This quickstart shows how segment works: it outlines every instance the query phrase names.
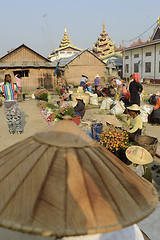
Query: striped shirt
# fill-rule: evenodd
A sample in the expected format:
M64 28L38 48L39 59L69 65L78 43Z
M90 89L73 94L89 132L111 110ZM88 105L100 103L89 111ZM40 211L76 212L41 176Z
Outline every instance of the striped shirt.
M5 100L8 101L15 101L17 100L17 96L16 91L17 93L18 88L16 84L12 84L6 83L6 84L1 86L0 89L0 93L3 93L5 97Z

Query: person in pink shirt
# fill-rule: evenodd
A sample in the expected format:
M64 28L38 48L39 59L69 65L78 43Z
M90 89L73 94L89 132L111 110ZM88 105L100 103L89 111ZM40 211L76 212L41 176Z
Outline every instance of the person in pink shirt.
M16 84L20 92L22 93L22 81L20 74L16 74L15 76L16 80ZM23 97L22 94L21 95L17 95L17 101L19 102L23 101Z

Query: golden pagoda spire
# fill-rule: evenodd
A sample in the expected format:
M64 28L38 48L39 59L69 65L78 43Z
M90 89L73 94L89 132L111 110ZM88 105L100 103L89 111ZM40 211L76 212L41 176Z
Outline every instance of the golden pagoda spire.
M103 28L102 33L99 34L102 36L98 38L96 42L93 46L93 52L100 58L107 56L114 53L114 42L112 42L111 38L106 36L108 36L108 33L106 31L104 21L103 23Z
M157 22L159 26L160 24L160 17L158 15L158 19Z
M105 25L103 21L103 31L106 32Z
M59 46L60 48L65 47L70 45L73 46L73 45L70 40L67 34L66 25L64 28L64 35Z

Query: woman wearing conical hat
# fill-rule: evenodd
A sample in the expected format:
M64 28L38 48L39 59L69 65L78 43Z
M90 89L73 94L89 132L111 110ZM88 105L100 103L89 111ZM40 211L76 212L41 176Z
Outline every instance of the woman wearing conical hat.
M133 104L132 106L127 107L128 112L127 115L127 119L126 123L127 125L127 129L129 136L130 140L133 141L135 140L135 136L137 135L141 135L143 122L142 121L141 117L139 116L140 110L141 109L137 104Z
M145 178L147 180L151 182L152 182L152 174L150 169L147 165L153 161L153 158L149 152L145 149L139 146L130 146L130 147L126 149L126 155L129 160L132 164L129 167L138 175Z

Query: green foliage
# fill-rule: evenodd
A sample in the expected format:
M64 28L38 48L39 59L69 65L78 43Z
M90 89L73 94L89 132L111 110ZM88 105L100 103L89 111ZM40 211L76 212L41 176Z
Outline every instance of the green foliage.
M121 121L125 120L124 119L124 116L122 115L116 115L116 118Z
M55 92L56 91L59 96L60 94L60 89L57 85L55 88Z
M36 92L34 94L37 99L41 100L48 101L48 91L45 89L40 89L36 90Z
M103 99L102 95L101 97L98 97L98 103L102 103Z
M56 106L52 103L46 103L46 107L50 108L51 109L56 109L58 107Z
M48 100L48 93L42 93L38 98L37 96L38 99L43 100Z
M65 116L68 115L74 118L75 116L76 118L75 112L73 107L61 107L63 108L59 108L56 113L56 118L62 119L64 115Z
M28 90L27 92L23 92L24 95L30 95L30 92Z
M148 102L149 102L149 98L145 99L143 99L143 101Z
M97 112L97 114L104 115L108 112L105 110L101 110Z
M88 105L84 108L87 110L92 109L99 109L99 106L95 105Z

